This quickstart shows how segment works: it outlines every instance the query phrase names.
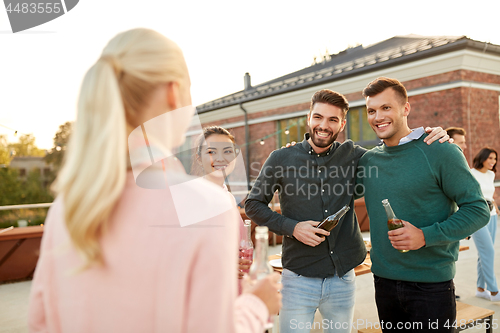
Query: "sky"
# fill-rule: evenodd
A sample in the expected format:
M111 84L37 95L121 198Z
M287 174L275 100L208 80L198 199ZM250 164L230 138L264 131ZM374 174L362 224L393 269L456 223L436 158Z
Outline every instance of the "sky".
M473 39L500 45L498 22L499 0L453 1L364 1L271 1L181 1L143 0L139 1L95 0L80 0L76 7L57 19L26 31L12 34L5 7L0 8L0 134L7 134L9 142L16 142L13 129L25 134L33 132L38 148L49 149L53 146L53 138L60 124L76 120L76 103L81 82L86 71L98 58L105 44L119 32L138 27L155 29L174 41L182 48L190 71L193 104L198 105L243 89L244 72L249 72L255 85L312 65L314 57L326 53L336 53L356 44L369 45L399 35L415 34L430 36L438 35L467 36Z

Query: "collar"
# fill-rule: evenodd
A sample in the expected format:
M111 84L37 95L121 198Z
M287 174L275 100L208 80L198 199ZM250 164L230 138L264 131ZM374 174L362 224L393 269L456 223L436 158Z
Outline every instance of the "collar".
M420 128L412 129L412 132L406 136L400 139L399 144L397 145L402 145L410 142L414 140L418 140L421 136L425 134L425 131L423 127L418 127Z
M309 132L304 134L304 139L302 143L303 147L311 156L316 155L319 157L328 156L331 152L332 154L335 144L335 142L333 142L329 149L324 152L320 154L317 154L307 140L310 138Z

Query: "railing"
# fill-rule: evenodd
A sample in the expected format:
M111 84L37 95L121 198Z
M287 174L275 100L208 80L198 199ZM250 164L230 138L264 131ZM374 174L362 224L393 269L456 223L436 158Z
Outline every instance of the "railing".
M38 225L19 228L10 227L4 229L0 229L0 283L20 281L32 278L39 256L41 240L44 228L43 225ZM39 204L11 205L7 206L0 206L0 210L4 211L7 210L30 209L47 208L51 206L51 203L41 203Z
M3 210L9 210L26 209L45 208L51 207L52 203L39 203L37 204L32 204L14 205L0 206L0 211Z

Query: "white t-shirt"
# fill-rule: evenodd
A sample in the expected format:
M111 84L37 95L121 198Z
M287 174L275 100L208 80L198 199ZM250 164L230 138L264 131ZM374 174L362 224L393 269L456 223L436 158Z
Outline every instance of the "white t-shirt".
M484 197L484 198L490 201L493 201L493 195L495 191L494 181L495 173L490 170L489 170L485 173L483 173L474 168L470 171L479 183ZM490 215L496 215L496 212L494 208L493 211L491 211Z

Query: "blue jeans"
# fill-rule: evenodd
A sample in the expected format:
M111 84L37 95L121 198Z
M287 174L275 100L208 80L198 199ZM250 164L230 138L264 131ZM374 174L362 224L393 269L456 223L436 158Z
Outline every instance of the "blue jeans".
M453 280L436 283L428 283L400 281L382 278L374 275L375 291L375 297L380 324L384 333L389 332L412 332L419 333L454 332L453 326L456 316L456 309L455 290Z
M337 276L325 278L312 278L299 275L289 270L284 269L282 275L282 286L283 306L279 313L280 333L302 333L309 332L311 328L323 329L325 333L337 332L348 333L351 331L351 324L353 320L355 296L355 275L354 270L349 271L346 275L339 277ZM314 326L314 316L318 308L323 318L320 326L317 322L315 327Z
M472 236L478 252L477 271L478 276L477 281L477 287L480 288L489 290L490 292L494 292L498 291L497 281L494 272L494 256L495 252L494 245L497 226L497 215L495 215L490 217L490 221L486 226L475 232Z

